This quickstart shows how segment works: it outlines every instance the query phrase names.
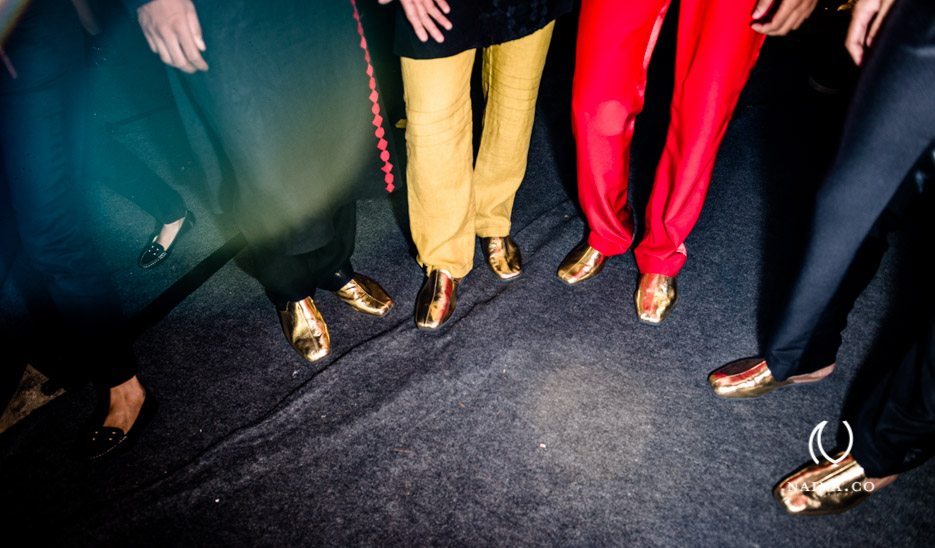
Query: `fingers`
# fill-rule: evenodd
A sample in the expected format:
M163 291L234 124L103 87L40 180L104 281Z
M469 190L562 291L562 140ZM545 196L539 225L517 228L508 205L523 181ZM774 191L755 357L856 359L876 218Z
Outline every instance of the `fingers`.
M435 0L435 4L441 9L443 13L448 14L450 13L451 9L449 5L446 0ZM448 30L450 30L450 27L448 27Z
M200 23L193 9L186 17L186 28L179 31L177 35L181 49L189 65L196 70L204 71L208 71L208 66L200 53L206 49L201 35Z
M879 0L861 0L855 7L852 13L852 18L845 41L846 48L857 65L861 64L863 57L868 29L872 20L879 10Z
M419 2L415 4L417 15L423 28L435 41L440 43L444 40L443 36L429 16L423 3Z
M144 30L144 37L146 40L150 49L154 53L158 53L155 41L150 35L150 33L146 30Z
M407 19L410 22L417 37L420 41L425 42L428 40L428 34L424 28L418 13L414 4L411 0L400 0Z
M170 36L162 38L168 48L168 52L171 59L171 65L187 73L193 73L197 70L190 62L187 56L183 51L178 35L170 35Z
M445 0L400 0L407 18L412 26L417 37L421 42L426 42L430 37L439 43L444 43L444 36L438 25L447 30L452 29L452 24L445 15L450 12L450 8Z
M202 55L206 49L199 20L193 4L188 0L154 0L138 8L138 18L145 37L152 51L157 54L164 63L187 73L208 70L208 66Z
M767 13L773 4L775 0L758 0L756 5L752 14L752 20L755 21L762 19Z
M781 0L780 6L770 20L763 23L754 23L751 27L756 31L768 35L773 35L788 22L789 18L797 4L794 0Z
M173 66L173 61L169 52L169 49L165 43L160 37L156 36L154 40L156 48L156 52L159 56L162 62L168 65Z
M887 15L895 0L883 0L882 4L879 11L874 19L866 38L866 47L872 46L876 35L883 22L885 21Z
M446 30L451 30L452 24L445 15L450 12L450 9L446 3L442 0L426 0L426 9L429 15L436 22L442 26Z
M814 8L817 2L816 0L782 0L778 10L768 22L760 23L755 23L751 26L755 31L772 36L781 36L799 28L810 15Z
M206 51L206 46L203 39L203 34L197 14L193 6L188 12L186 17L189 29L197 47L200 52Z

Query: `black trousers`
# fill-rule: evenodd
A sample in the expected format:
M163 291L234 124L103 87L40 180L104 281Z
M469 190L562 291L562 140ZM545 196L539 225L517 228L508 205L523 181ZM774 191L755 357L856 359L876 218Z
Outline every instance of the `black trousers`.
M147 213L154 217L159 225L169 224L185 216L188 210L187 206L182 196L125 146L116 139L106 133L106 128L100 128L100 131L105 132L104 141L108 146L108 164L106 183L113 189L136 204Z
M335 228L334 237L324 246L311 252L294 255L286 255L277 250L267 250L258 246L250 246L253 274L263 286L269 298L278 307L283 308L287 301L298 301L306 297L313 297L318 288L330 291L335 291L347 283L354 274L350 259L354 249L356 230L356 202L338 208L334 216L333 223Z
M897 2L867 59L848 116L839 153L819 193L804 262L784 312L768 340L765 356L774 376L779 380L818 369L834 361L849 310L875 273L886 246L885 237L894 219L904 218L907 209L922 208L924 219L932 217L930 187L921 200L913 178L907 178L920 156L928 153L935 137L935 111L929 94L935 85L935 5L927 0L903 0ZM893 348L893 368L886 383L860 404L853 426L855 431L854 455L872 477L900 472L918 461L935 436L935 382L931 368L931 316L897 315L906 330L919 333L912 353L903 348ZM912 234L924 242L913 247L916 253L927 253L932 237L929 228L915 228ZM924 309L924 299L920 299L917 307Z
M181 195L140 158L137 153L121 141L120 136L111 126L120 119L102 119L103 112L98 112L91 129L100 140L94 143L106 151L106 156L99 154L92 157L99 160L99 165L92 165L93 174L102 176L108 186L136 204L155 219L159 225L171 223L185 216L188 209ZM162 72L161 63L147 48L134 13L132 18L123 3L110 0L93 0L90 4L100 32L91 39L92 63L101 63L121 87L132 89L139 86L131 79L140 73L137 66L141 64L149 65L162 79L167 92L169 85Z
M23 253L35 275L40 278L64 324L54 329L44 326L43 341L60 349L64 359L95 364L90 376L99 383L114 387L136 375L136 365L128 342L119 335L119 309L110 280L100 268L82 206L83 141L87 111L84 54L85 37L72 4L67 0L37 0L27 9L4 47L17 72L17 78L0 71L0 161L2 173L0 233L1 253L9 264L17 253Z
M930 320L916 332L916 341L889 373L862 402L852 420L857 427L854 431L855 436L852 454L871 477L883 477L904 472L924 462L935 453L935 345L935 322Z
M935 59L930 52L935 45L935 4L926 0L900 0L895 6L866 62L850 109L838 155L818 195L811 234L801 269L781 318L768 341L766 357L773 375L780 380L827 364L812 360L811 342L816 332L834 330L827 327L835 309L840 309L844 295L839 292L846 275L899 188L919 158L929 147L935 137L935 113L930 96L935 84Z

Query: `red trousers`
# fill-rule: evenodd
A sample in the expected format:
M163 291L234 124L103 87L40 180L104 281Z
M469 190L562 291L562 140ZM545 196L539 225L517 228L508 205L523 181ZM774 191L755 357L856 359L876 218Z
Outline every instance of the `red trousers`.
M645 220L645 236L634 251L640 272L676 276L686 261L685 241L699 217L710 181L716 154L740 94L757 59L764 37L750 28L755 0L680 0L674 92L666 144L657 170ZM622 254L630 248L634 234L632 211L628 203L629 152L635 119L643 107L648 63L671 0L582 0L573 94L573 126L577 143L579 198L590 228L589 245L606 255Z

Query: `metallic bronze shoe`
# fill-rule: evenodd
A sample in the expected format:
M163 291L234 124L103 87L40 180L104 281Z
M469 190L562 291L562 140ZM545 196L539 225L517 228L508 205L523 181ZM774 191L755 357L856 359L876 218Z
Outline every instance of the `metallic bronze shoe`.
M380 317L385 316L394 305L393 300L376 281L364 275L358 273L346 284L334 293L343 301L356 310L362 313Z
M652 325L658 325L666 319L676 303L678 298L676 278L659 274L641 274L637 291L635 296L636 310L640 321Z
M826 461L819 464L809 462L796 471L782 479L773 489L773 496L788 513L796 515L825 515L845 512L867 499L874 491L874 484L868 481L864 470L850 454L836 464ZM840 458L841 452L834 457Z
M604 267L607 257L583 241L570 251L563 260L556 272L558 278L563 282L569 285L574 285L590 279L598 275Z
M424 283L417 296L414 315L416 324L419 329L438 329L449 320L455 309L457 300L457 292L460 280L452 277L448 271L439 269L430 270Z
M493 273L500 279L505 281L514 279L521 274L521 255L518 247L509 235L502 237L481 238L482 249L488 265Z
M323 358L330 354L331 348L330 337L326 323L317 308L312 298L308 297L298 302L287 302L285 310L278 310L283 331L287 339L296 351L308 361L314 362Z
M728 363L709 374L708 381L717 396L730 399L752 398L760 396L782 387L794 384L805 384L820 381L833 371L835 363L812 373L793 376L783 381L777 381L771 373L765 360L757 357L743 359Z

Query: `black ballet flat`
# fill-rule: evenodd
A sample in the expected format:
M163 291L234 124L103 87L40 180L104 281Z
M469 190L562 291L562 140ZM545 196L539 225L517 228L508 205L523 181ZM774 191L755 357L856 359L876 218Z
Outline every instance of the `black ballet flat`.
M156 242L160 229L157 229L150 242L142 251L138 260L138 266L144 269L152 268L168 258L172 250L180 239L185 234L194 226L195 222L194 214L189 210L184 217L183 223L176 236L167 248Z
M157 411L158 404L151 392L147 390L146 397L136 420L129 431L125 432L119 428L99 426L94 428L83 442L80 450L83 457L88 460L95 460L127 450L136 442L140 435Z

